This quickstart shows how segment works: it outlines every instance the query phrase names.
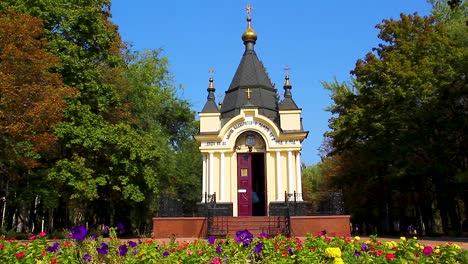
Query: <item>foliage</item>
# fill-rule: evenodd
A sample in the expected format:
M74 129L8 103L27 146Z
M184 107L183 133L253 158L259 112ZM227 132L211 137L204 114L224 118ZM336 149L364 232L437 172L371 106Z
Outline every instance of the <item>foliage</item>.
M73 93L73 89L64 89L60 75L53 71L53 67L59 64L59 59L42 48L48 44L42 36L43 32L41 22L36 18L10 10L0 15L0 132L1 136L0 143L2 147L0 166L4 172L9 171L13 174L15 169L31 169L39 166L40 155L55 151L56 138L52 131L62 118L62 112L65 106L64 97Z
M326 133L328 159L334 164L334 187L344 189L347 211L362 222L367 221L379 226L381 232L401 232L392 228L389 223L400 222L401 226L408 224L417 224L420 233L424 225L427 232L435 232L435 217L441 219L444 233L461 233L460 224L462 217L456 210L457 203L463 200L465 207L468 202L463 194L468 182L462 179L468 169L466 155L468 123L468 105L466 89L467 51L465 25L467 6L465 2L451 9L439 5L434 10L436 16L422 17L416 14L409 15L401 14L399 20L386 19L376 27L380 30L379 38L383 41L363 58L358 60L352 73L355 78L346 83L324 83L324 87L330 91L334 104L327 109L333 114L329 124L331 131ZM438 208L439 216L434 216L433 207ZM360 193L368 194L356 200ZM382 225L383 218L386 224Z
M432 248L421 243L415 238L407 239L403 236L399 242L392 241L384 242L373 237L368 241L361 241L360 237L340 237L335 235L327 236L325 230L316 235L309 235L303 240L296 238L291 238L280 235L270 238L263 235L254 238L248 230L242 230L238 232L235 238L217 239L211 237L207 240L200 240L179 242L174 240L169 243L159 243L150 239L122 240L116 238L116 230L111 227L109 240L92 234L82 240L69 239L57 241L46 241L47 234L43 233L29 237L29 241L4 240L0 240L0 260L5 263L387 263L391 261L397 263L463 263L467 260L468 252L460 248L457 244L449 243Z
M40 214L49 220L50 229L69 227L70 223L88 222L93 227L122 221L136 228L149 225L150 218L158 211L158 197L162 189L175 195L182 191L192 195L183 201L191 204L201 195L193 190L199 183L201 160L195 142L191 136L196 129L195 116L188 102L177 97L178 89L174 86L167 58L161 55L161 50L138 52L132 52L122 43L116 25L111 22L110 1L106 0L78 1L62 0L29 1L5 0L0 3L0 15L15 12L17 26L5 19L8 40L20 42L23 35L29 37L32 48L27 52L36 52L36 56L18 53L8 61L2 61L0 66L11 71L15 70L19 80L23 80L28 96L38 102L46 100L41 104L14 97L13 75L2 77L2 94L1 123L6 114L25 123L2 124L1 132L10 137L2 137L1 143L10 146L12 154L0 153L1 188L8 186L7 199L9 208L6 216L8 229L13 227L14 217L18 217L16 210L21 210L20 215L30 215L23 224L33 226ZM7 184L14 179L12 174L3 168L14 169L23 164L26 170L21 174L23 185ZM35 112L14 111L20 103L35 103L19 109ZM32 81L42 82L40 86L29 87ZM73 96L66 97L66 102L59 99L74 91ZM9 112L3 112L6 102ZM63 87L75 87L75 90ZM20 114L30 115L24 118Z

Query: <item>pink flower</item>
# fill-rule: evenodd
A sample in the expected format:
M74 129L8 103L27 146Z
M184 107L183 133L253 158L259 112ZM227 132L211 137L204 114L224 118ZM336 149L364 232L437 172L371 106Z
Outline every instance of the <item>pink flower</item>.
M53 263L57 263L57 260L55 259L51 259L51 261L49 262Z
M218 257L214 259L210 262L213 264L218 264L222 263L220 258Z
M395 255L393 254L386 254L386 259L391 260L395 259Z
M22 258L26 256L27 255L23 252L18 253L16 254L16 258Z
M41 237L43 237L47 236L47 233L43 232L40 232L39 235Z
M36 239L37 236L33 235L29 237L29 240L33 240Z
M433 253L433 248L430 246L425 246L423 250L423 252L425 255L429 255Z

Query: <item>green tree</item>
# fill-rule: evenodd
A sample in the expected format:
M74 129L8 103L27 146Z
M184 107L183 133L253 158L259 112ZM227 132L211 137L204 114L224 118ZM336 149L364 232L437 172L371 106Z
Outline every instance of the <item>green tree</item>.
M466 48L450 35L446 25L432 17L424 17L402 14L399 20L385 20L376 27L380 30L379 37L383 42L363 59L357 61L356 66L352 73L356 79L349 84L325 83L325 88L331 90L334 103L329 110L335 115L330 124L331 131L325 134L331 139L331 148L330 155L346 155L357 161L348 171L341 174L341 179L346 176L350 179L339 181L347 187L353 186L351 179L363 176L361 186L354 187L368 190L377 195L368 208L377 208L377 218L385 219L384 231L391 231L390 223L405 213L392 211L401 209L402 205L399 199L409 200L410 207L414 208L419 226L421 217L427 229L432 227L433 217L431 191L436 191L436 199L445 232L460 231L460 216L456 211L456 202L462 193L457 176L461 173L466 173L466 153L461 149L466 147L466 122L467 118L466 89Z
M54 66L54 71L62 76L64 86L78 88L76 96L70 99L62 120L54 131L60 152L49 156L46 163L48 169L47 178L50 182L50 186L60 194L53 206L54 212L48 216L55 218L56 227L65 226L78 222L88 221L90 225L115 224L116 219L129 224L131 216L138 215L138 221L147 221L157 208L157 199L162 186L170 186L171 180L178 175L177 166L179 152L189 149L190 142L187 138L193 130L194 115L186 101L178 99L167 66L167 59L158 57L158 50L142 54L128 54L117 31L117 26L110 21L110 0L78 1L63 0L27 1L7 0L0 3L0 12L4 12L7 7L31 14L42 20L44 27L43 37L49 42L42 48L55 55L62 63ZM172 192L176 193L177 187L171 187ZM147 212L144 216L134 212Z

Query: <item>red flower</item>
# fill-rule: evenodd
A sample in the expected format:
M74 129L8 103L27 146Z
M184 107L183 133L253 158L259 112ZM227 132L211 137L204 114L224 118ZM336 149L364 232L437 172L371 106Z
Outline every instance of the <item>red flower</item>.
M0 244L0 249L4 249L5 245L4 244Z
M51 259L51 261L49 262L53 263L57 263L57 260L55 259Z
M386 254L386 259L391 260L395 259L395 255L393 254Z
M22 258L26 256L27 255L23 252L18 253L16 254L16 258Z
M383 252L382 250L379 250L375 252L375 255L380 256L384 253ZM391 254L390 253L390 255L391 255Z

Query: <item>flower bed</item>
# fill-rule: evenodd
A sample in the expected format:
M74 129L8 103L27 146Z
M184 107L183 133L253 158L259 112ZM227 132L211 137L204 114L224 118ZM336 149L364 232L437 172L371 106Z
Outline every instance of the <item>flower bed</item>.
M399 242L382 242L373 236L370 241L363 241L358 237L351 238L328 235L323 231L316 235L309 235L303 240L296 238L290 238L279 235L269 239L265 234L255 238L248 230L238 231L235 238L199 240L181 242L173 241L166 243L159 243L150 239L124 240L116 238L114 229L110 229L110 238L99 237L95 235L89 235L87 230L82 226L73 228L69 239L53 241L47 240L45 233L30 237L30 241L0 240L0 263L468 263L468 251L462 249L457 244L449 243L434 247L421 245L416 238L408 239L402 237Z

